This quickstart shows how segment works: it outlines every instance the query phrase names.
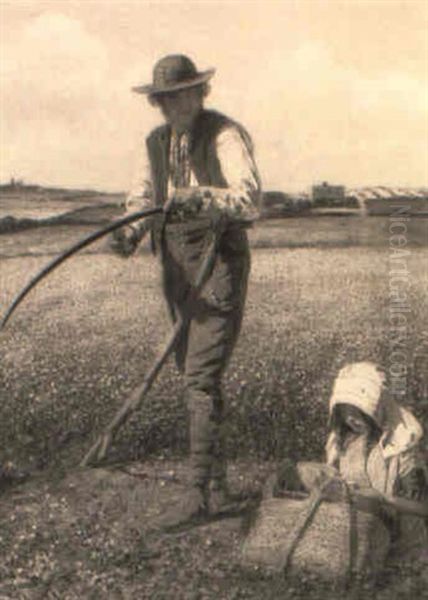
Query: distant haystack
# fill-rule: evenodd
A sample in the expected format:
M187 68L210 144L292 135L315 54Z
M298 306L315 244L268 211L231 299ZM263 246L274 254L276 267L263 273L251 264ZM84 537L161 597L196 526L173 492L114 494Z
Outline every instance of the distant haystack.
M398 206L405 206L407 213L416 216L428 216L428 188L419 188L375 186L348 189L341 185L332 185L325 182L320 185L313 185L312 190L312 203L316 212L325 211L333 209L352 209L356 212L365 215L388 215L397 210Z
M395 211L400 207L405 207L407 213L416 216L428 216L428 188L410 188L396 187L375 186L356 188L347 190L346 195L356 201L362 213L369 215L388 215Z

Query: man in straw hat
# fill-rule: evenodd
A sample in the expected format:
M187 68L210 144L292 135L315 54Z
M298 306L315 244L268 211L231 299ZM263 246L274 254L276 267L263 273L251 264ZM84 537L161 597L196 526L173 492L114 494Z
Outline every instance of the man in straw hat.
M132 88L135 92L147 95L151 104L161 110L166 123L151 132L140 151L140 161L134 186L127 200L127 210L168 204L168 218L141 221L122 229L114 236L113 247L125 257L133 253L146 232L150 229L153 250L161 256L164 292L173 321L188 308L185 300L213 234L219 235L217 253L211 274L198 298L192 303L190 313L176 350L176 363L184 376L187 404L190 416L190 444L191 484L184 498L163 517L163 524L172 526L199 516L220 511L230 501L227 486L223 425L224 417L224 402L221 392L221 380L239 334L244 309L250 260L246 228L257 218L261 188L250 137L239 123L218 112L204 108L204 99L209 91L208 82L214 74L214 69L199 72L192 61L184 55L170 55L159 60L153 70L153 83Z

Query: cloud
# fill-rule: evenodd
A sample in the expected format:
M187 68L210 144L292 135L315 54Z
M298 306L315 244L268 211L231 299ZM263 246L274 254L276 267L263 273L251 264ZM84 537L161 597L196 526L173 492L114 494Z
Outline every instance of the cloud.
M426 181L428 174L427 160L428 154L421 143L428 133L428 87L424 81L399 70L382 70L368 75L331 53L327 43L304 41L285 55L280 52L273 54L263 70L263 84L252 89L253 105L241 113L248 121L252 131L260 141L258 145L262 167L268 186L280 187L286 172L288 179L287 186L300 187L312 181L327 178L345 182L388 182L388 165L390 184L398 175L401 181ZM407 146L407 159L403 161L404 150ZM258 108L254 114L254 101Z
M73 185L73 181L85 182L89 185L102 185L106 170L110 172L115 187L115 170L106 168L117 156L117 146L126 155L127 150L124 129L115 117L115 108L123 115L127 110L119 104L123 95L123 81L111 75L108 48L98 37L86 30L79 20L59 13L45 13L28 21L26 25L16 32L11 43L5 47L1 63L1 98L3 126L1 134L3 153L1 179L8 179L12 174L21 175L30 180L52 181L58 184Z
M75 101L83 97L87 99L93 95L93 91L101 86L105 80L108 69L108 57L106 49L102 43L86 31L78 20L59 14L43 14L30 21L16 36L12 45L6 48L2 63L2 83L8 95L22 101L21 109L26 110L37 104L41 105L47 102L46 108L51 111L57 103Z
M132 170L132 153L139 131L147 133L159 119L158 112L144 106L144 99L129 92L133 83L150 81L153 63L161 54L179 51L188 52L201 68L218 67L209 104L243 122L253 136L263 179L268 187L304 187L316 179L332 179L346 183L395 183L408 182L422 185L427 180L428 155L423 143L428 125L428 91L425 71L412 59L420 48L412 33L404 40L393 35L398 24L391 20L387 46L376 26L362 17L371 11L357 11L361 18L350 22L351 12L333 9L321 19L307 3L285 6L274 3L254 3L258 10L250 13L243 4L230 5L230 11L220 11L216 4L185 9L184 4L104 3L95 14L89 4L57 2L42 14L28 13L23 19L20 11L2 39L1 84L3 171L1 179L13 174L60 183L125 189ZM211 38L212 30L222 33Z
M383 107L388 107L405 112L410 110L424 113L428 113L428 86L423 82L400 71L387 71L379 74L375 77L370 78L356 77L350 82L351 89L354 96L357 97L361 106L367 109Z

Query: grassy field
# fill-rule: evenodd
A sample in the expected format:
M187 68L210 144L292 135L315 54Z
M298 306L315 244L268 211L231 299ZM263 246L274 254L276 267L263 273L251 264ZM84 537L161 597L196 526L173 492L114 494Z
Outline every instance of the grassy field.
M326 430L328 398L337 369L352 360L373 360L388 370L393 345L389 328L389 236L387 219L348 217L320 217L261 223L250 235L254 249L251 280L243 331L224 383L229 401L228 438L230 457L238 461L231 471L237 483L262 480L267 468L264 462L287 456L296 459L321 459ZM170 328L160 293L158 263L146 252L126 260L110 254L102 243L69 261L38 287L19 309L0 337L0 418L1 460L15 460L35 472L48 473L47 480L73 470L97 433L134 386L139 383ZM305 589L283 590L284 596L268 596L269 582L260 574L243 574L236 564L240 533L231 520L226 530L214 525L172 540L156 540L163 558L139 571L134 564L138 558L136 540L124 542L118 533L115 544L128 547L132 557L119 566L105 558L101 561L94 531L87 549L76 537L72 543L73 557L61 556L55 568L33 566L34 554L18 547L14 565L22 569L22 595L10 598L41 598L47 589L57 598L102 598L110 577L122 583L110 598L254 598L269 597L322 598ZM175 473L178 466L167 461L182 456L187 446L186 413L181 394L181 383L172 364L167 365L141 411L124 427L111 453L112 460L144 462L148 456L161 462L161 473ZM409 223L407 265L409 273L406 351L408 375L405 402L428 428L428 333L427 220L415 219ZM53 255L89 229L56 227L25 231L1 237L1 312L24 284ZM97 519L84 510L67 486L90 486L96 498L100 488L95 477L79 484L74 471L46 500L41 484L35 488L28 483L25 494L33 494L34 514L44 524L42 510L53 511L53 523L71 535L71 524L65 524L62 506L51 508L52 497L75 508L75 521L93 525ZM412 574L367 598L408 598L423 581ZM74 568L71 579L63 573L66 560L87 565ZM157 499L167 503L172 484L168 483ZM27 521L20 531L25 538L33 521L25 510ZM0 574L6 590L14 589L4 570ZM31 571L34 585L26 597L25 584ZM214 574L196 553L202 544L201 556L214 566ZM1 537L4 551L10 552L12 541ZM117 485L111 482L104 487L114 495ZM116 514L106 500L106 515ZM48 589L42 577L51 572ZM145 471L149 481L153 474L148 465ZM206 595L196 595L201 585ZM90 551L98 558L91 562ZM66 588L71 595L61 595Z

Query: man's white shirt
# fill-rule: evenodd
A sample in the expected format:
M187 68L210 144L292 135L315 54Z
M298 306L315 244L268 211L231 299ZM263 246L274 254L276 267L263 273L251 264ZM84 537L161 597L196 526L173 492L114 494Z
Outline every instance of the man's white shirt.
M260 178L256 167L252 150L244 140L238 129L232 125L220 132L216 140L216 150L222 173L227 183L227 188L210 188L219 209L225 211L231 218L236 213L248 221L258 218L261 189ZM132 212L153 207L153 186L150 165L145 142L138 152L135 171L132 185L126 200L126 212ZM174 185L175 178L174 167L178 160L173 156L179 137L173 132L171 137L170 152L170 172L168 182L168 199L172 198L177 188ZM196 176L190 164L177 166L189 169L189 187L200 187Z

